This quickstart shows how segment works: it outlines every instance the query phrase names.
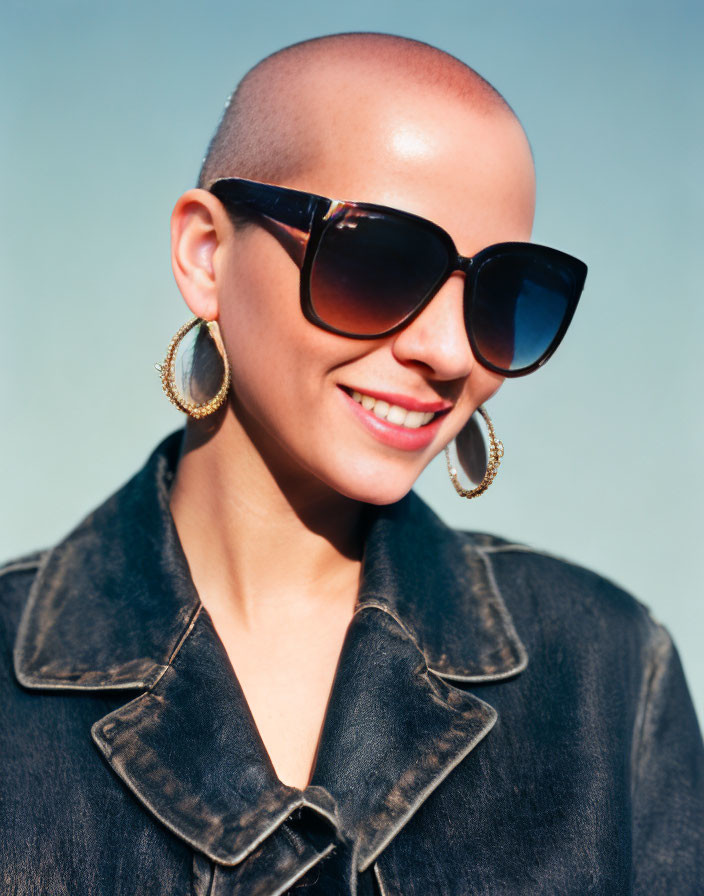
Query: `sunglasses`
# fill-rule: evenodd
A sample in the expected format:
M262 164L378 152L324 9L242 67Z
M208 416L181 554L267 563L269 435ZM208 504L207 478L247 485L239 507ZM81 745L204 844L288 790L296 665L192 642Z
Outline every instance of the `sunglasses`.
M417 215L375 204L335 200L278 186L238 178L226 178L215 181L209 189L234 217L256 214L308 234L300 269L301 310L308 321L325 330L354 339L378 339L397 332L419 315L455 270L464 272L464 321L473 356L483 367L507 377L526 375L544 364L560 344L574 313L588 272L585 263L559 250L525 242L503 242L486 247L472 257L460 256L450 235L438 225Z

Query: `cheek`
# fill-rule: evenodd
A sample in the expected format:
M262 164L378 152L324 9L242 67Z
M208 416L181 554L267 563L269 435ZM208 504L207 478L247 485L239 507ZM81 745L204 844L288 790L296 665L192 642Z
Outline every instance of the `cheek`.
M245 231L241 238L236 238L230 254L221 272L219 296L219 321L234 374L236 370L240 377L270 379L280 375L286 364L287 344L291 334L295 333L301 316L298 297L298 270L279 246L268 246L272 238L267 234Z
M478 362L476 362L465 385L465 391L475 403L477 405L489 400L498 390L505 381L505 377L502 376L481 366Z
M461 416L457 429L458 432L466 423L479 406L489 401L497 392L504 382L505 378L482 367L476 363L466 382L462 397L465 413Z
M220 325L232 370L234 394L243 407L270 430L285 431L300 424L295 422L310 418L319 402L328 373L345 360L342 340L312 325L304 318L300 306L299 270L282 249L267 233L261 239L250 239L243 244L224 273L220 301Z
M285 256L283 250L267 252L267 242L271 237L265 234L259 234L252 229L235 238L219 272L219 303L221 328L228 342L243 351L249 343L263 344L266 339L274 341L297 311L298 270Z

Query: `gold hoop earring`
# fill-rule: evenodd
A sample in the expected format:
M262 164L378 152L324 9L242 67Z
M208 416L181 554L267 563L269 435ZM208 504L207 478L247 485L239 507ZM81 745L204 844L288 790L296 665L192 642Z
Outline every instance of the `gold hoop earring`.
M475 488L465 489L458 480L458 472L451 460L449 446L444 447L449 476L456 491L462 497L470 499L483 494L495 479L504 451L503 443L496 439L493 423L483 406L479 406L463 429L455 438L455 448L459 463L472 481L479 482ZM487 426L490 444L488 459L485 446L476 418L477 412L483 418Z
M225 400L231 383L231 370L217 321L206 321L198 317L194 317L180 328L170 342L163 363L154 365L160 374L163 389L172 404L195 419L202 419L219 409ZM175 363L176 353L183 338L196 326L201 326L197 339L203 334L208 334L222 359L224 370L223 380L216 394L207 400L199 403L184 396L178 389L176 382Z

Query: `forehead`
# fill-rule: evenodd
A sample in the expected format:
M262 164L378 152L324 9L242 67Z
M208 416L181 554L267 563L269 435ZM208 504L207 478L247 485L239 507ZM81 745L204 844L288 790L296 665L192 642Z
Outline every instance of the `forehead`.
M337 84L333 91L330 83L305 106L306 130L316 138L309 162L290 185L333 198L376 203L400 208L433 220L449 231L462 253L470 254L488 243L529 237L534 207L534 171L529 145L518 121L504 108L476 108L470 103L440 90L418 91L406 83L390 82L382 86L375 80L356 79Z

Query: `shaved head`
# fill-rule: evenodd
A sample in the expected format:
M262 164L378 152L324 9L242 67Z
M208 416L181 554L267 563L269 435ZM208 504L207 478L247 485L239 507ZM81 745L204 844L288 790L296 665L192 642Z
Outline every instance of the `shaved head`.
M465 317L466 275L457 267L423 309L400 329L376 338L350 338L316 325L306 312L306 292L315 280L314 259L324 229L332 240L322 292L352 309L367 280L374 297L388 288L390 297L417 289L412 257L419 253L421 271L432 270L451 244L467 260L490 245L529 241L535 208L535 174L530 147L520 123L498 92L466 64L426 44L386 34L334 35L297 44L266 58L247 74L232 97L208 151L197 188L182 194L172 216L174 274L194 316L216 321L230 362L236 420L264 458L275 458L284 478L293 470L309 495L308 474L349 498L377 504L394 502L407 492L423 468L498 388L503 376L481 365L472 354ZM360 204L370 213L359 220L377 221L377 207L424 219L427 224L379 230L363 227L350 255L345 234L358 226L355 217L315 214L297 227L239 203L222 202L206 189L221 177L239 177ZM360 425L355 392L407 397L452 404L436 434L421 450L399 450L394 435L375 438L378 416ZM345 299L350 265L360 267L361 285ZM428 223L446 234L424 239ZM367 250L370 267L362 271Z
M339 139L355 138L346 126L347 112L358 105L362 96L372 116L376 93L397 97L400 106L419 93L457 100L481 115L501 114L516 117L499 92L469 66L452 56L425 43L392 35L373 33L349 33L322 37L291 45L263 59L246 74L231 97L202 164L198 185L207 188L218 178L234 176L284 185L314 167Z

